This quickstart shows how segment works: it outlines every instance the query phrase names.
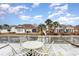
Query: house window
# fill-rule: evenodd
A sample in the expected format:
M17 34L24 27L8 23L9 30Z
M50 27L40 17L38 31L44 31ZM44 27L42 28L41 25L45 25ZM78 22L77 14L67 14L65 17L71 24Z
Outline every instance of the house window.
M69 32L68 28L67 30L66 28L65 32Z
M32 32L36 32L36 29L32 29Z
M24 30L20 29L17 29L18 32L22 32Z

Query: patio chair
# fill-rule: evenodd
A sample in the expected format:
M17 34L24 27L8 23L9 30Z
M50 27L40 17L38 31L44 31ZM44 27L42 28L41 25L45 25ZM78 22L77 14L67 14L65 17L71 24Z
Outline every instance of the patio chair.
M47 44L43 44L45 45L40 49L38 49L34 50L36 54L34 55L37 56L49 56L51 51L50 52L51 46L49 43L49 47Z
M19 52L16 52L16 51L13 46L9 45L11 47L15 54L12 55L15 56L29 56L29 53L27 53L31 51L27 49L22 47L17 47L19 48Z
M5 45L1 47L0 48L0 55L3 56L14 56L12 55L16 54L16 52L13 47L12 47L8 44Z
M30 56L29 52L31 52L29 50L24 52L23 51L19 53L15 54L15 56Z

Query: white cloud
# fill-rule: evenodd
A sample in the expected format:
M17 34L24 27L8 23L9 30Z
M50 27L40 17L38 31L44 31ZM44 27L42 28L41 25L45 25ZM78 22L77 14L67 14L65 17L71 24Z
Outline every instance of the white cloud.
M6 15L5 12L1 11L0 14L0 19L4 19Z
M74 17L77 16L68 12L66 13L66 17Z
M60 24L66 24L71 22L73 21L69 21L69 19L65 17L60 17L58 20Z
M0 4L0 9L2 10L6 10L11 6L8 4Z
M62 24L71 24L77 22L75 21L79 21L79 17L67 17L63 16L65 17L61 17L57 20Z
M30 8L23 6L17 6L15 7L11 7L7 10L11 13L15 13L15 14L21 11L22 10L26 10Z
M51 3L49 6L50 8L61 5L61 3Z
M54 8L56 10L63 10L61 11L66 10L68 9L68 4L58 3L53 3L49 5L50 8Z
M57 11L59 12L52 13L48 15L48 18L52 18L57 15L63 14L63 12L61 11Z
M67 12L68 8L68 4L63 4L65 5L60 6L60 4L55 4L57 5L53 4L51 5L56 7L52 7L55 9L53 13L51 10L48 16L48 18L53 18L55 16L61 16L61 14L65 15L66 13L68 17L69 16L71 15Z
M68 10L68 4L66 4L62 6L58 6L53 9L57 10L66 11Z
M3 12L4 10L6 14L6 12L9 13L15 13L13 14L21 13L25 10L29 9L29 7L24 6L26 5L22 5L14 6L14 7L9 4L0 4L0 8Z
M43 16L41 15L37 15L32 18L39 20L37 19L43 19Z
M40 4L41 3L33 3L32 8L38 7Z
M22 20L27 20L31 18L31 16L25 15L19 15L19 18Z
M57 21L61 24L74 24L79 21L79 17L78 17L75 15L68 12L68 4L64 4L60 5L61 4L53 5L53 4L50 6L54 8L54 12L51 11L51 13L49 13L48 18L54 18L52 17L57 16L59 17L53 20Z
M53 11L48 11L48 14L51 14L52 12Z
M0 16L5 16L5 12L1 11L0 14Z
M69 13L67 13L66 16L73 16Z
M79 17L71 17L70 19L76 21L74 20L79 20Z

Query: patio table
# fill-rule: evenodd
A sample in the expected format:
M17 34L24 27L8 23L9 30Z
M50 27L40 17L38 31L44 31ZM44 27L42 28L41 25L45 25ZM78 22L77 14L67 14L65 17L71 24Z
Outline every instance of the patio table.
M28 41L24 43L23 42L22 46L27 49L30 49L31 53L32 55L34 51L34 50L40 48L44 45L42 42L36 41Z

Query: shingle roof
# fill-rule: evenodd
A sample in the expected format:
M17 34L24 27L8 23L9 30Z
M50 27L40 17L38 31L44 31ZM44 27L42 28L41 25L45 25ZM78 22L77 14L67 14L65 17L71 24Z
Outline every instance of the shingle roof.
M74 28L79 30L79 26L75 26Z
M33 29L37 28L37 27L31 24L22 24L24 25L19 25L15 27L18 28L23 29L21 28L28 29Z

